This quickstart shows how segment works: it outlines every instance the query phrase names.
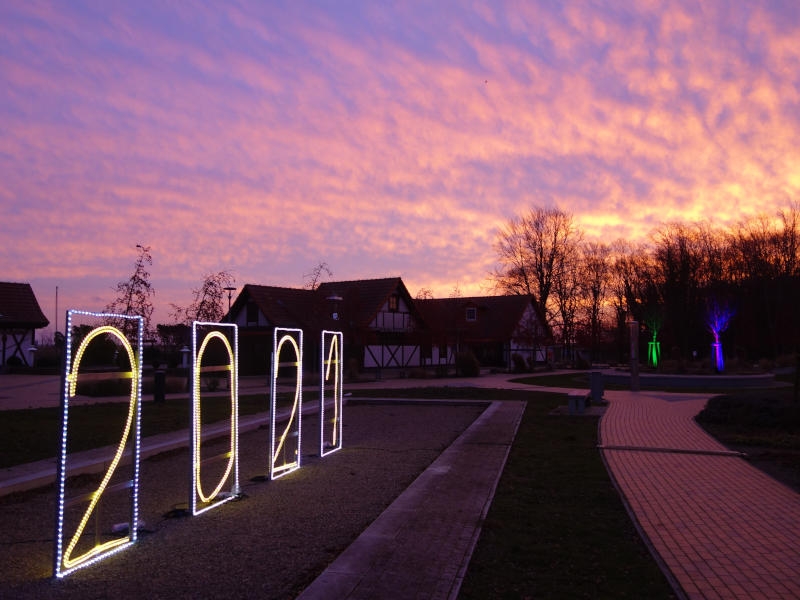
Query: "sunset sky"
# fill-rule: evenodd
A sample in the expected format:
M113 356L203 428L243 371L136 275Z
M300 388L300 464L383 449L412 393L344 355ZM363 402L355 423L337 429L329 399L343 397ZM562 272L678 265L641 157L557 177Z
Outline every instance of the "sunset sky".
M130 275L139 242L152 247L157 322L168 322L168 303L186 304L205 273L228 268L243 283L297 286L319 260L328 261L336 280L402 275L413 296L421 286L445 297L457 282L464 295L484 293L487 274L496 262L491 245L498 225L533 205L558 206L572 213L588 236L607 240L643 237L664 220L708 220L722 226L761 211L771 214L800 196L800 2L611 2L464 2L402 3L393 7L381 2L44 2L12 0L0 4L0 280L31 282L47 317L53 322L55 286L59 286L59 308L100 309L114 298L113 286Z

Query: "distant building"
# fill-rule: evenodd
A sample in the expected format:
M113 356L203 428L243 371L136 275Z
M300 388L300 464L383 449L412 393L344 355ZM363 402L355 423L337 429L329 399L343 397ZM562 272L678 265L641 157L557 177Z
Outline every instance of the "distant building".
M551 337L543 319L536 312L530 296L510 296L423 300L413 299L400 277L375 279L325 282L315 290L246 284L231 307L230 319L239 325L240 368L243 373L263 373L267 371L274 327L293 327L304 329L305 368L316 371L322 329L343 331L344 335L345 360L356 361L360 368L404 368L454 364L456 351L472 350L484 365L511 367L511 354L518 353L527 358L544 361L543 346Z
M322 329L343 331L345 359L356 359L360 367L403 367L419 365L419 340L420 320L412 299L400 277L390 278L323 283L315 290L246 284L231 307L231 320L239 325L240 367L243 373L257 373L266 372L272 345L274 327L291 327L304 329L304 348L307 369L316 370Z
M545 346L552 343L552 336L544 318L537 311L531 295L508 295L414 300L430 332L430 346L425 347L423 354L430 364L452 364L455 353L462 351L471 351L483 366L513 368L512 355L517 354L529 364L533 362L545 362Z
M41 310L30 284L24 283L0 282L0 366L16 364L31 366L33 362L33 347L35 343L35 330L46 326L50 323Z

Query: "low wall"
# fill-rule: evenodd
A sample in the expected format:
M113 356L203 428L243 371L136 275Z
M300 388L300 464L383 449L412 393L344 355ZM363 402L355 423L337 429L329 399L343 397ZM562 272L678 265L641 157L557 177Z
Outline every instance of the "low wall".
M756 388L771 387L775 381L775 377L773 373L750 375L693 375L640 373L639 378L641 388L654 387L687 388L701 389L706 388L710 389L739 388ZM602 370L604 384L616 384L630 386L630 374L627 372Z

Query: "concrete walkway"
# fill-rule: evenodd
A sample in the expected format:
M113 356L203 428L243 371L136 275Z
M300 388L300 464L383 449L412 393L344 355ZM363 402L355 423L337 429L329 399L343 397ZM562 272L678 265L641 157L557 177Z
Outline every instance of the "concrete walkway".
M607 465L639 528L661 561L662 567L685 596L691 599L795 599L800 598L800 495L760 471L707 435L692 419L706 404L709 395L611 391L605 393L611 404L600 424L601 447Z
M525 402L495 402L449 447L300 595L298 599L309 600L420 598L431 599L456 598L474 548L524 411Z

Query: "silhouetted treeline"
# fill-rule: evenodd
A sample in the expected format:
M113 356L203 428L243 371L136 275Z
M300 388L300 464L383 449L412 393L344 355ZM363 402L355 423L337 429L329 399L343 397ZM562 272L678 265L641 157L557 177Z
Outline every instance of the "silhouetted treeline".
M721 337L727 356L745 359L772 358L797 351L800 324L800 204L794 202L774 216L760 215L728 227L718 227L711 223L671 223L660 226L643 242L587 242L570 215L558 209L533 208L528 214L511 220L499 233L495 246L501 265L492 276L499 291L506 293L531 293L539 302L556 334L557 341L569 348L575 345L591 348L594 359L623 360L628 350L626 322L631 316L643 325L643 346L656 330L663 358L684 359L708 357L712 336L705 323L710 303L722 304L736 311L729 328Z

